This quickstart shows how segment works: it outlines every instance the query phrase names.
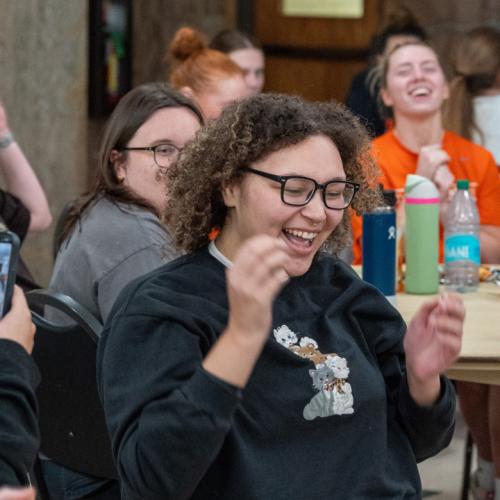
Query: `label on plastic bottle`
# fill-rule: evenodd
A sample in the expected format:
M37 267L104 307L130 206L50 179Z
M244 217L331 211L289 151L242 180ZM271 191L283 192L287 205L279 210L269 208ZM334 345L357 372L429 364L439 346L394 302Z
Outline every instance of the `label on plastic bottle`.
M449 263L453 262L466 260L478 265L480 265L480 243L477 236L470 234L459 234L447 237L444 243L445 263Z

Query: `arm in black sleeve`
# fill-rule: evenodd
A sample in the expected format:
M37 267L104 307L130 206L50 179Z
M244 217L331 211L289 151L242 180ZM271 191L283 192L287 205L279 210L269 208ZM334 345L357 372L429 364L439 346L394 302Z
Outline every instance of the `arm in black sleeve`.
M39 445L38 416L38 410L34 390L39 381L39 373L33 361L23 347L13 341L1 339L0 344L0 485L28 485L28 474L34 464Z
M217 455L232 424L232 418L240 400L240 391L204 371L201 365L203 356L201 347L204 335L199 321L190 319L187 311L177 311L171 306L162 303L162 318L145 315L120 314L110 318L101 338L98 351L98 385L112 442L112 448L122 485L129 498L163 499L167 498L188 499Z
M0 189L0 221L4 223L7 229L15 233L19 237L21 244L29 231L31 216L29 211L17 197L5 191ZM25 292L41 287L35 283L34 279L20 255L19 257L16 274L16 284L22 287Z
M405 429L411 443L418 463L434 455L449 445L453 435L455 420L455 407L456 401L454 389L447 377L441 376L441 391L438 400L431 406L427 407L418 405L411 397L405 376L399 388L398 409L402 425Z
M386 383L389 419L395 419L390 425L400 425L404 430L410 442L417 460L420 461L436 454L448 445L453 435L455 419L455 395L452 385L445 376L441 376L441 390L439 398L432 406L426 407L418 405L411 396L407 381L404 356L403 339L406 329L406 325L398 312L374 289L367 290L367 296L364 303L369 305L357 313L361 327L368 332L382 374Z
M0 218L5 224L7 228L18 236L21 242L24 240L29 228L31 216L29 211L17 197L5 191L0 189Z

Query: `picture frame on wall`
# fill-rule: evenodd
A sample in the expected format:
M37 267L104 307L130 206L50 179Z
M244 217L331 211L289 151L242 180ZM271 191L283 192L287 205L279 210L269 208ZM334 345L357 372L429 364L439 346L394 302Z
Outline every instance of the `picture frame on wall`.
M131 89L132 83L132 0L89 0L89 40L88 111L90 117L104 117L109 115L123 95Z

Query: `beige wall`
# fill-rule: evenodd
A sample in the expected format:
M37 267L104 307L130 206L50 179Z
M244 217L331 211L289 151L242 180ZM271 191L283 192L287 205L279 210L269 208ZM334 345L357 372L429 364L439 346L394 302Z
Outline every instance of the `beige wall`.
M58 214L65 202L73 197L82 189L86 173L85 157L87 145L86 98L87 86L87 3L82 0L0 0L0 97L5 103L10 119L10 125L45 189L54 215ZM42 234L29 235L23 247L22 253L35 277L43 286L48 283L52 266L52 229Z
M13 131L45 188L54 217L58 217L65 203L85 190L95 157L103 122L99 119L89 123L87 116L87 82L88 0L0 0L0 65L2 69L0 81L0 98L6 105ZM133 0L134 15L133 26L134 49L133 78L134 84L165 78L165 69L162 60L166 45L179 25L188 24L198 27L210 35L230 24L234 9L234 0ZM22 254L36 278L42 286L47 286L52 269L52 248L53 227L42 234L29 235L23 247Z

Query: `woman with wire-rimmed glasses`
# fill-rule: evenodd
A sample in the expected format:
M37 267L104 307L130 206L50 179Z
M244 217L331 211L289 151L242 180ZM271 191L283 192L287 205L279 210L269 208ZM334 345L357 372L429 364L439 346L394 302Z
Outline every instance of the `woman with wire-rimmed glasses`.
M54 290L68 294L85 306L101 321L105 319L117 295L126 283L136 276L143 274L178 255L172 244L168 231L160 221L166 203L165 172L177 160L184 145L192 138L202 123L201 113L191 101L164 83L150 83L136 88L122 99L110 118L103 136L100 154L100 161L92 189L73 203L60 236L60 245L50 286ZM87 262L85 270L80 262Z
M65 219L60 238L60 244L50 285L51 289L68 295L84 306L101 321L105 320L118 294L129 281L152 270L179 255L166 228L160 219L166 205L165 173L177 159L183 147L193 136L203 122L201 113L191 101L164 83L149 83L136 88L123 97L109 119L103 136L98 167L92 189L73 203ZM105 480L89 477L64 468L51 460L42 460L42 469L52 498L81 498L107 486ZM54 312L50 319L56 319Z
M377 174L371 158L366 131L341 104L311 103L286 95L261 94L226 107L219 119L202 130L167 174L168 198L166 213L175 241L187 254L127 286L108 318L98 349L98 384L125 499L285 499L289 500L374 498L415 499L422 495L416 462L437 452L449 442L453 433L454 392L447 378L439 376L459 354L464 310L459 297L444 296L425 305L407 329L399 314L374 287L363 282L349 267L333 255L349 243L349 205L356 211L368 210L378 203ZM209 242L207 237L212 227L219 227L216 239Z

